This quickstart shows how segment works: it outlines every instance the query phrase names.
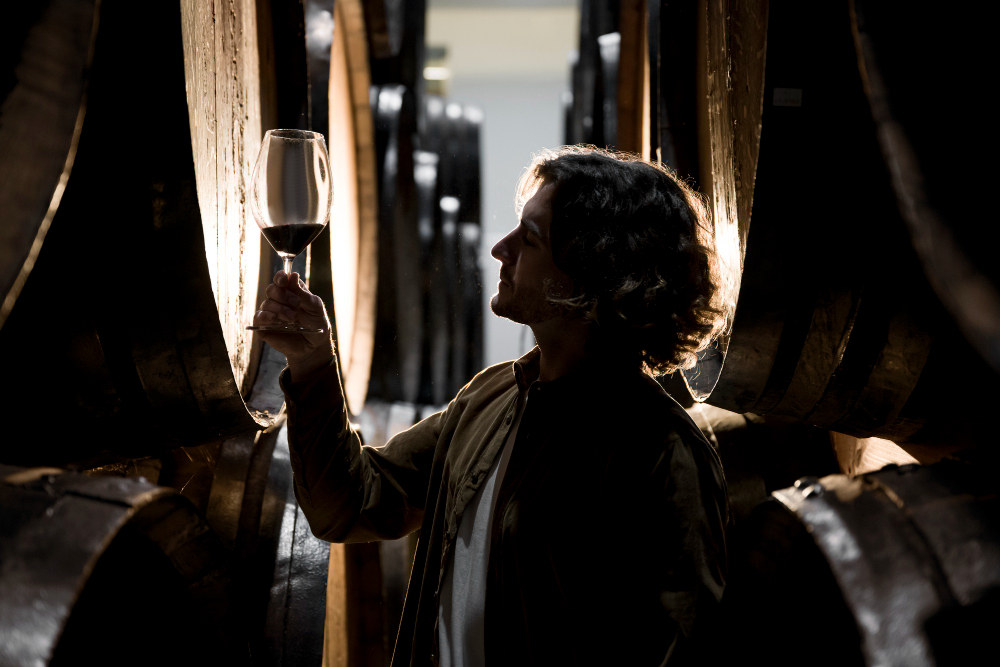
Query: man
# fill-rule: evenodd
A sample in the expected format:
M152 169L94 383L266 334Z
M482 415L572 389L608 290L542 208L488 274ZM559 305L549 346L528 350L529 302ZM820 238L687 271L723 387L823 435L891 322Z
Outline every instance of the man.
M349 424L330 335L266 335L265 340L288 356L282 379L289 411L289 434L297 496L316 536L333 541L391 539L421 529L392 665L573 664L655 665L699 662L699 639L723 592L725 570L726 491L717 455L687 415L649 376L690 363L718 326L721 311L712 305L711 252L698 240L705 227L695 195L663 168L595 149L568 148L539 155L519 184L520 222L491 252L501 262L499 288L490 305L497 315L531 326L538 346L522 358L483 370L439 413L428 418L378 448L364 447ZM278 273L255 320L262 324L285 319L330 330L322 304L297 278Z

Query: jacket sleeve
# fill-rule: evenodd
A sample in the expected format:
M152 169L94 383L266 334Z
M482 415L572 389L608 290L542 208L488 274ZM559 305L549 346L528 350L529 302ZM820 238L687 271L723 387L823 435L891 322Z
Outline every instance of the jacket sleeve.
M288 435L295 494L314 534L321 539L336 542L356 542L399 538L420 527L434 455L446 413L433 415L395 437L382 447L364 446L358 431L350 423L336 360L328 368L303 382L292 385L286 368L279 379L285 393L288 416Z

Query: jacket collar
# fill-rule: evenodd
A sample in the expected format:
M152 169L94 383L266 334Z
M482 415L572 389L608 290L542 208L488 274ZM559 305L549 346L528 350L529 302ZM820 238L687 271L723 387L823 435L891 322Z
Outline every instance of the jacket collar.
M627 377L641 376L643 371L597 358L591 360L568 374L545 384L554 387L571 387L584 391L588 390L590 385L596 383L604 383L614 380L621 380ZM513 362L513 371L516 383L521 392L526 392L538 379L540 371L540 348L536 345L522 357Z
M527 353L517 360L513 362L513 369L515 380L520 391L525 392L538 378L540 370L540 348L536 345Z

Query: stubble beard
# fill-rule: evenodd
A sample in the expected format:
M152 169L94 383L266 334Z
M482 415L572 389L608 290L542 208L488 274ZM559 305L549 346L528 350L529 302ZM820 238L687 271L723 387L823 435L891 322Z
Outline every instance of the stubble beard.
M512 288L507 287L510 292L505 299L501 298L499 290L492 297L490 303L491 311L496 315L522 325L530 325L544 322L559 316L560 309L548 301L544 292L533 292L529 294L520 294Z

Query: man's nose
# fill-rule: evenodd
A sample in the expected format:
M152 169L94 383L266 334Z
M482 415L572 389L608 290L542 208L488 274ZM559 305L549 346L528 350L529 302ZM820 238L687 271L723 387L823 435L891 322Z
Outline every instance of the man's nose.
M494 245L491 251L491 256L503 263L510 263L511 259L510 244L510 234L508 234Z

